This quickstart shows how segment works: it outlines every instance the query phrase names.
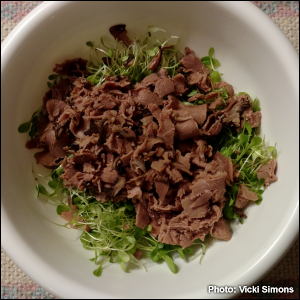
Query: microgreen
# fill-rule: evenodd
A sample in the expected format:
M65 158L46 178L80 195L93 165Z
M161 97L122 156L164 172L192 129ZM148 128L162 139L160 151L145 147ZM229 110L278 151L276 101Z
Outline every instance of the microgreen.
M176 44L178 40L177 36L172 36L168 39L162 42L158 40L153 35L150 37L146 37L143 39L136 38L130 46L126 47L123 43L115 41L114 42L108 41L104 42L103 38L101 38L101 45L108 50L106 51L90 42L85 43L90 47L90 56L87 65L87 69L90 74L87 78L93 85L101 85L104 81L106 76L117 76L115 75L127 76L133 84L141 80L152 73L148 68L148 67L154 56L158 53L159 49L172 41L172 45ZM177 74L176 70L179 68L179 62L180 52L173 48L163 50L159 68L165 68L171 77ZM158 31L166 32L164 30L153 26L148 27L148 32L154 33ZM107 57L110 59L109 63L103 62L102 58ZM127 64L127 60L132 57L130 64Z
M215 143L214 147L215 151L219 151L224 155L231 158L234 165L236 165L239 172L239 182L227 187L227 192L226 192L228 199L224 208L223 211L224 216L229 219L238 218L242 223L242 219L238 214L234 212L234 205L236 200L238 189L240 184L245 184L249 189L257 194L259 200L255 201L258 205L262 202L262 198L264 181L263 179L258 180L257 175L257 170L263 165L267 163L272 159L276 158L277 152L275 147L267 146L265 140L258 136L257 137L256 131L252 129L249 123L245 121L243 129L239 133L231 127L223 126L222 130L220 134L220 139Z
M42 116L42 107L40 107L34 112L30 120L26 122L21 124L18 128L19 133L25 133L29 131L29 135L31 138L32 140L37 134L37 126Z
M60 165L52 171L50 175L44 178L48 181L48 186L54 190L51 194L41 183L37 184L38 195L45 195L50 203L55 204L58 216L64 211L70 211L75 204L79 208L73 215L73 219L67 224L75 228L83 230L80 239L84 248L89 250L93 250L95 254L94 258L90 259L98 266L93 273L97 277L101 275L103 270L103 264L107 261L111 263L119 263L122 270L128 272L128 264L131 260L137 263L145 269L143 265L132 255L138 250L142 251L144 255L155 261L164 261L173 274L177 272L177 268L172 257L173 253L177 252L183 260L186 254L190 254L194 251L190 248L183 249L179 246L166 245L159 242L151 236L152 225L148 225L143 229L139 228L135 225L136 219L136 215L132 201L114 203L110 201L103 203L96 200L89 191L83 191L75 188L71 189L63 187L63 182L60 176L63 172L62 166ZM61 200L56 197L60 191L64 196L65 200ZM86 224L90 227L90 232L85 231ZM203 242L198 242L202 247L204 247ZM106 257L103 259L99 260L100 257ZM66 197L69 197L68 202Z

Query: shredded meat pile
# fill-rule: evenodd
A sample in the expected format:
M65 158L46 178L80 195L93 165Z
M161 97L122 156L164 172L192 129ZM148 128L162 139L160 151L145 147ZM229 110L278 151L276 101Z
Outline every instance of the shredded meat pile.
M62 164L64 172L61 177L66 187L90 190L98 201L104 202L109 199L114 202L132 200L136 210L136 227L145 228L148 224L152 224L152 235L163 243L188 247L199 237L202 241L208 233L220 239L230 240L232 234L228 223L222 216L225 199L226 185L231 185L238 175L230 159L218 152L213 156L210 141L219 134L223 124L239 127L243 125L243 115L245 111L252 127L260 125L261 113L251 111L251 101L247 95L235 96L232 87L225 82L217 83L215 87L226 87L230 97L224 110L215 110L222 102L216 93L211 90L209 71L191 49L186 48L186 56L181 59L180 73L171 79L165 69L161 69L145 78L133 87L128 79L120 76L108 77L100 87L94 87L86 78L86 61L79 59L68 60L54 68L54 72L69 76L47 92L43 100L43 116L38 126L38 137L35 141L37 146L45 149L36 155L37 162L49 168ZM188 85L195 85L205 93L205 99L216 99L209 105L205 104L196 106L182 104L177 98L188 91ZM247 196L247 189L244 185L242 190L239 194L238 209L248 200L257 200ZM260 172L260 176L269 176L271 181L276 179L271 167ZM191 101L203 98L204 94L198 93Z

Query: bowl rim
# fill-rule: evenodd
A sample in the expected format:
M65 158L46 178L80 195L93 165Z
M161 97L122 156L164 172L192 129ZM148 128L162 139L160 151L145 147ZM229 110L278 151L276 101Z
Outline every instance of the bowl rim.
M265 35L266 31L274 37L267 42L273 45L278 53L285 53L287 58L286 68L290 69L292 86L295 88L299 86L299 56L295 49L286 36L272 20L256 6L249 1L243 2L226 1L225 5L222 1L217 1L217 5L229 8L236 12L242 12L246 16L245 22L250 24L250 20L255 14L256 22L251 25L257 33L258 26L266 29L260 34ZM258 281L276 265L283 257L293 244L299 234L299 202L294 209L289 221L279 234L277 238L265 253L266 254L249 269L238 278L239 281L249 285L255 284ZM8 243L7 235L12 234L19 237L17 244L22 246L23 251L31 252L26 243L14 228L8 225L12 224L5 211L5 207L1 201L1 224L6 226L4 231L1 225L1 244L4 250L21 269L38 284L46 290L57 296L64 297L64 294L54 285L41 281L34 269L29 268L29 263L21 258L18 252L12 243ZM1 74L5 69L6 62L6 57L9 57L9 47L20 34L41 15L46 16L53 12L76 1L45 1L34 9L16 25L3 42L1 46ZM295 197L299 198L299 182L295 190ZM45 262L40 261L40 268L49 268ZM190 293L188 297L196 298L200 296ZM231 295L223 295L223 297L229 298ZM234 286L239 284L234 280ZM295 105L299 107L299 101ZM235 296L239 295L236 292Z

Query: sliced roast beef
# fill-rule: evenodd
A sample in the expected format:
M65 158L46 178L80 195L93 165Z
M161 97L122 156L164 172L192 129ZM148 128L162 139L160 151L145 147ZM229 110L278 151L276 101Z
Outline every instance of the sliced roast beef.
M154 93L158 95L160 97L158 98L163 98L165 96L174 92L175 90L175 86L173 80L169 78L161 78L156 82L155 86Z
M262 179L262 177L265 181L264 182L265 187L266 187L272 183L277 181L278 179L276 175L275 176L276 166L277 164L276 159L272 159L266 164L261 166L257 171L257 177L258 179Z
M150 90L146 89L141 89L138 94L136 98L134 98L134 99L136 103L140 103L141 105L146 106L150 104L162 105L163 104L163 100L159 98L156 94L152 93Z
M260 111L254 112L253 112L251 107L250 107L244 111L244 113L245 121L249 123L252 128L254 128L260 126L261 122L262 115Z
M175 131L176 129L177 136L180 140L184 140L194 138L199 136L200 134L197 123L192 119L182 122L177 122L175 126Z
M228 241L230 240L232 236L232 232L227 220L223 218L220 218L218 222L216 222L211 230L211 235L219 239Z
M185 68L188 70L190 70L202 73L208 75L209 73L209 71L204 65L201 61L190 48L186 47L185 49L186 55L180 60L180 64Z
M182 74L178 74L172 78L172 80L174 83L175 87L175 91L180 95L180 94L184 94L188 89L187 82L185 78Z
M258 199L258 197L256 193L249 190L245 184L241 184L239 187L239 190L236 199L235 206L238 208L242 208L246 206L248 202L248 200L257 201Z

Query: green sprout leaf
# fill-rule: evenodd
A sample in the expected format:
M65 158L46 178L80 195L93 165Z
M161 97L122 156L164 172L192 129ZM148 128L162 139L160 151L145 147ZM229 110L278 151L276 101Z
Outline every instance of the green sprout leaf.
M176 267L172 258L169 254L164 254L162 258L165 260L170 270L175 274L177 272Z
M213 88L215 86L213 85L217 82L221 82L221 78L219 72L215 71L214 70L211 74L211 84Z
M155 33L153 32L161 31L165 32L165 30L154 26L148 26L148 32Z
M46 196L50 196L49 194L43 185L39 184L37 184L36 187L37 192L37 196L38 198L39 194L42 194Z
M29 131L31 124L31 120L22 124L18 127L18 132L21 133L25 133Z
M188 95L188 97L191 97L197 94L198 92L198 90L192 90Z
M89 47L93 48L94 46L93 42L89 41L85 43L87 44L86 45Z
M112 49L109 49L108 51L108 55L109 57L113 57L113 53Z
M211 60L212 60L214 53L214 49L215 48L211 47L208 52L208 54Z
M93 271L93 273L96 277L100 277L102 273L102 266L101 264L98 268Z
M58 205L56 211L58 215L62 215L60 214L64 211L69 211L73 209L71 208L66 205L61 204L63 205Z

